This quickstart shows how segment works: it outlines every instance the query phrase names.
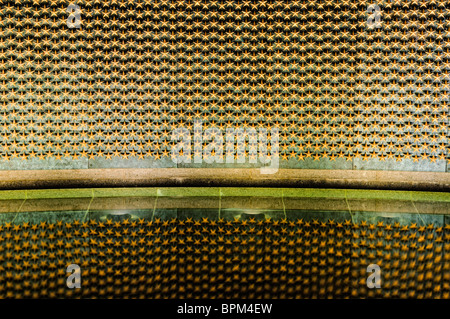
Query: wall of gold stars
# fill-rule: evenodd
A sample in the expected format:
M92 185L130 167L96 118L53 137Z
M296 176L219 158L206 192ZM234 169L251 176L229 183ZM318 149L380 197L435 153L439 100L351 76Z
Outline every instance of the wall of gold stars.
M22 223L0 225L0 241L3 252L0 256L0 298L204 298L262 298L267 299L280 298L449 298L450 241L450 224L445 226L408 224L360 223L295 219L271 220L216 220L187 218L158 220L89 221ZM65 284L65 268L74 262L81 267L82 289L66 289ZM382 289L368 289L366 282L368 275L366 269L372 262L383 268Z
M81 9L81 28L68 28L66 7L71 3L61 0L0 0L0 168L26 168L29 161L65 161L70 164L79 161L101 161L105 167L114 166L115 161L168 161L174 143L171 139L172 130L182 126L191 129L196 118L202 120L205 128L278 128L280 133L280 161L297 167L307 160L331 162L330 167L339 168L339 161L380 161L379 169L386 169L382 162L430 163L445 172L449 161L448 103L450 60L449 3L445 0L401 0L380 2L382 26L371 30L367 26L367 7L373 2L362 0L236 1L182 0L75 1ZM23 164L8 166L11 161Z

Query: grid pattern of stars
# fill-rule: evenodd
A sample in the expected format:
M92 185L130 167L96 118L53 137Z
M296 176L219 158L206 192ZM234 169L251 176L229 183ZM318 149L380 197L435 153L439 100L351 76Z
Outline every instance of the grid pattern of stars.
M391 223L343 222L294 219L272 220L185 219L151 220L94 221L1 223L0 228L0 298L68 298L72 297L91 298L262 298L266 299L281 298L450 298L450 225L443 226ZM81 289L67 289L66 284L66 266L77 263L81 269ZM367 268L369 264L378 264L381 269L381 289L368 289L366 282L368 277Z
M171 139L172 130L181 126L192 129L195 119L202 119L205 128L278 128L280 133L280 155L282 160L375 158L380 159L449 160L448 100L450 61L450 12L447 0L397 0L381 4L382 27L367 29L367 8L372 2L361 0L260 0L113 0L109 1L91 0L76 1L81 8L81 28L69 29L66 23L68 2L60 0L0 0L0 159L83 158L169 158L174 143Z

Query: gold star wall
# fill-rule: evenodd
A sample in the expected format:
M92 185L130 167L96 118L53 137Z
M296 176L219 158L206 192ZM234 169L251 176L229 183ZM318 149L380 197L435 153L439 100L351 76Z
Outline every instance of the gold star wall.
M364 298L369 297L396 298L450 298L450 225L441 226L409 224L361 223L328 221L280 220L215 220L186 218L165 220L141 220L69 222L3 223L0 227L0 298L68 298L72 297L93 298L266 298ZM66 284L66 266L77 263L81 268L81 289L67 289ZM366 283L368 277L367 268L369 264L378 264L381 269L381 289L368 289Z
M15 159L149 158L157 160L170 157L172 129L183 126L191 129L195 119L201 119L205 127L280 128L280 160L376 158L380 159L449 161L448 101L450 61L449 2L445 0L400 0L379 2L382 14L380 28L369 29L367 8L372 2L359 0L243 1L183 0L75 1L81 9L81 28L68 29L66 9L71 2L58 0L0 0L0 156L2 160Z

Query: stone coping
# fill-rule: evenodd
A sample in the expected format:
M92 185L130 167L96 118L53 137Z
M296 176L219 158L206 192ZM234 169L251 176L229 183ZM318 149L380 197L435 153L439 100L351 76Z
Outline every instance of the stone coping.
M114 169L32 170L23 170L1 171L0 178L0 189L4 190L23 189L89 188L144 187L265 187L288 188L330 188L353 189L402 190L448 192L450 188L450 174L442 172L381 171L329 170L303 169L281 169L275 174L261 174L259 169L180 168L144 168L136 169L118 168Z

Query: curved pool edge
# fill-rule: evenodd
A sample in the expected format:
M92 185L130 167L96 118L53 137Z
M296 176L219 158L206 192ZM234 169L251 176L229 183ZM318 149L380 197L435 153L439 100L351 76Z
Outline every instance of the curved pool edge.
M392 171L336 170L296 169L280 169L274 174L261 174L260 169L234 169L200 168L118 168L114 169L28 170L15 170L1 171L0 178L0 190L32 189L73 188L147 187L265 187L357 189L394 190L450 192L450 174L441 172Z

